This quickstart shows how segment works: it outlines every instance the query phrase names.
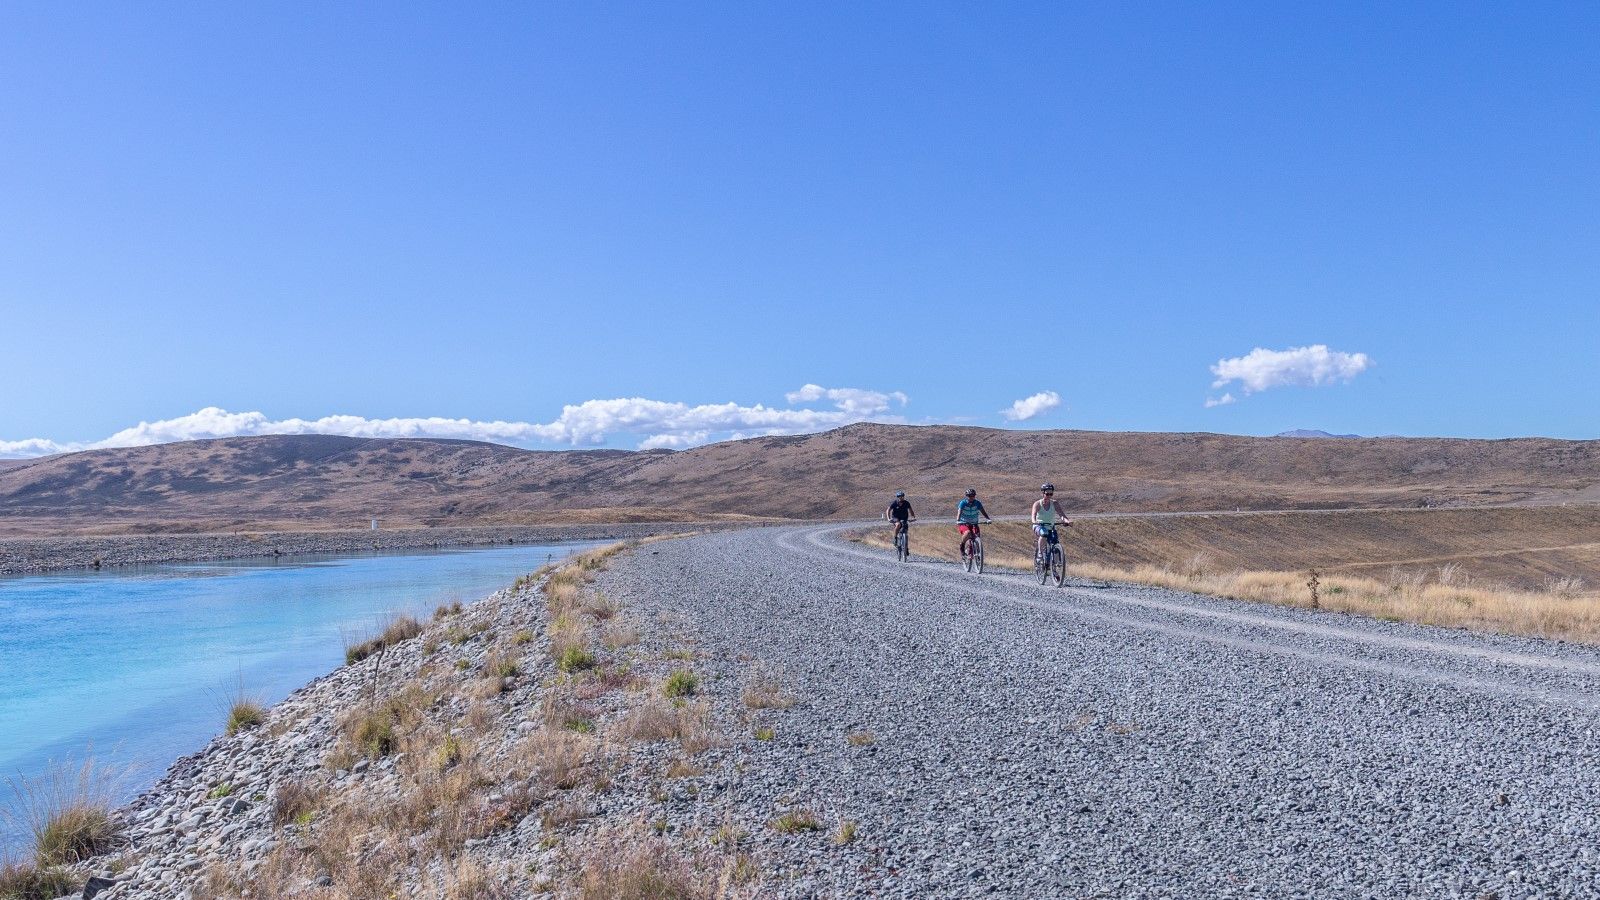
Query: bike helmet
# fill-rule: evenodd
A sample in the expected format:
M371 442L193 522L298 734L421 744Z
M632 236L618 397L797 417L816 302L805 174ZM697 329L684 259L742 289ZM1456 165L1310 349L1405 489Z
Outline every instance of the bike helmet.
M1053 483L1047 482L1041 486L1041 492L1052 492L1056 489Z
M894 494L896 498L904 498L905 496L904 491L898 491Z
M976 497L976 492L974 488L968 488L965 492L965 496L970 497Z

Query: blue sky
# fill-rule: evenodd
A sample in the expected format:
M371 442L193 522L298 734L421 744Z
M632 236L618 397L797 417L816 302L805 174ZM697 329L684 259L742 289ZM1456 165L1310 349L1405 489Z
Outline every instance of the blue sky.
M267 430L438 431L536 445L668 445L871 418L1045 427L1269 433L1300 426L1369 434L1600 437L1595 341L1600 313L1600 8L1590 4L1052 4L192 4L36 4L0 6L0 453L97 443L142 421L123 441ZM1044 392L1016 421L1000 412Z

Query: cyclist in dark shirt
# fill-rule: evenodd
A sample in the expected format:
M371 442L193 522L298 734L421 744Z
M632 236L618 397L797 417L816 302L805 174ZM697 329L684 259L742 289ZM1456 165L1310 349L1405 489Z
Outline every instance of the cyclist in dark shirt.
M897 491L894 500L886 509L885 518L894 524L894 529L892 537L897 537L901 531L907 528L909 521L916 519L911 505L905 498L904 491Z

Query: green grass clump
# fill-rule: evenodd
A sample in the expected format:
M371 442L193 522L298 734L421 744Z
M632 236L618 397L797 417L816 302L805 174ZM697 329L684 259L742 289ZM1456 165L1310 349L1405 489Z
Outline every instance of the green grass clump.
M45 865L71 864L89 859L108 849L116 836L117 829L106 807L96 804L74 805L58 811L35 837L35 854L38 861Z
M208 799L218 799L230 796L235 790L234 786L228 782L224 782L211 789L206 795Z
M248 698L241 698L235 700L230 707L226 725L226 733L231 736L241 731L259 726L265 720L265 709L257 702Z
M789 811L772 820L768 825L774 830L780 833L787 834L816 831L822 829L822 824L811 811L803 808Z
M763 725L755 727L753 735L757 741L772 741L775 737L775 729L770 726Z
M455 601L449 604L439 604L434 611L433 618L439 620L462 612L463 607L460 601Z
M435 769L441 771L451 768L460 762L463 757L464 749L463 744L457 736L451 734L446 736L440 746L435 750L432 762Z
M666 697L673 698L690 696L695 694L699 683L698 679L691 671L683 669L672 672L663 684L663 692Z
M358 751L369 758L377 758L389 755L397 748L401 730L412 726L421 719L423 711L432 705L433 698L420 688L412 687L391 696L380 703L357 710L346 723L346 735Z
M492 677L509 678L517 676L520 672L520 667L516 659L510 656L498 654L491 654L485 662L484 673Z
M391 646L420 635L423 630L422 626L413 616L403 615L393 619L376 635L365 640L346 645L346 663L351 664L367 658Z
M533 641L535 637L534 633L527 629L520 629L514 633L511 640L514 645L524 645Z
M569 646L562 652L558 661L558 668L563 672L571 672L584 670L592 668L596 663L594 655L581 647Z

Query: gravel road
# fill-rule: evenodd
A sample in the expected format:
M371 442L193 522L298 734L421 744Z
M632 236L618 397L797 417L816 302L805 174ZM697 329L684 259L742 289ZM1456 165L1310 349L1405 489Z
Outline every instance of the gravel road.
M840 539L841 525L756 529L663 543L621 560L601 583L635 609L665 614L696 639L712 679L749 679L753 656L782 673L801 704L753 714L777 729L745 776L726 790L783 895L1122 897L1600 897L1600 650L1229 602L1137 586L1046 588L1014 574L967 575L950 564L894 559ZM807 805L827 823L860 822L855 842L832 846L825 832L781 836L759 824L786 805ZM876 741L852 747L846 735L870 730Z

